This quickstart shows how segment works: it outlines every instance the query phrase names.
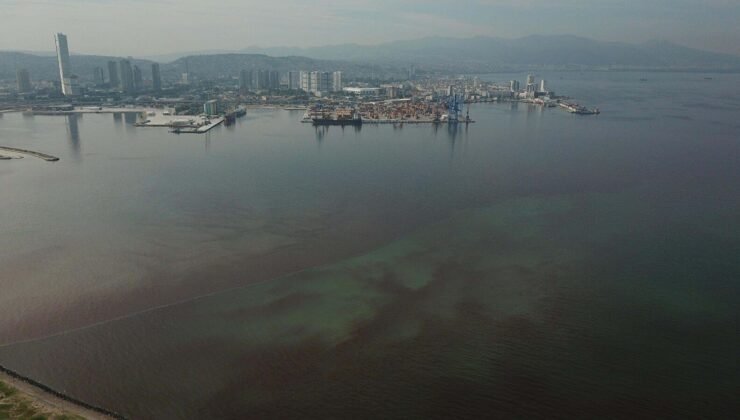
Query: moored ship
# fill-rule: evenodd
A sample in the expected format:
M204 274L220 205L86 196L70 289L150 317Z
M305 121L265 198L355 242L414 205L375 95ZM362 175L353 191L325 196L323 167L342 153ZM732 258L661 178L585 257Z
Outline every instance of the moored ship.
M566 110L571 113L581 115L596 115L600 114L600 110L598 108L590 109L580 105L576 103L560 102L559 105Z
M341 126L352 125L356 126L362 124L362 118L360 114L353 109L341 108L331 112L323 112L319 115L312 116L312 121L314 125L337 125Z

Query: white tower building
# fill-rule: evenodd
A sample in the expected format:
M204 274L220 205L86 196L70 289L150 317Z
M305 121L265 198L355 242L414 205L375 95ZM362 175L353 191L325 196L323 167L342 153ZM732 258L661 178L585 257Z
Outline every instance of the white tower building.
M63 95L70 96L77 94L76 76L71 74L71 68L68 44L66 35L57 32L55 39L57 54L60 77L61 87Z

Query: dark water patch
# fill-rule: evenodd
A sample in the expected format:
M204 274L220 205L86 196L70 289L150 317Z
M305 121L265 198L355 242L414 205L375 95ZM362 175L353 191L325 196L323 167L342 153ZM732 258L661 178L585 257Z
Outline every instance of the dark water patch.
M0 349L1 361L29 376L135 418L469 418L613 417L727 417L736 411L737 287L740 195L736 132L728 112L693 108L690 120L660 117L685 115L675 104L696 102L697 95L722 95L732 83L695 87L680 76L664 75L648 88L611 73L594 78L586 74L563 81L562 90L606 111L599 118L575 118L558 110L492 105L470 107L478 123L453 132L423 126L316 132L284 112L253 113L242 129L214 131L208 143L120 125L110 136L110 120L91 116L80 120L77 143L58 142L56 119L4 120L0 125L24 125L23 138L7 138L14 145L41 148L64 158L59 165L17 168L3 179L3 192L14 199L1 201L0 245L6 250L0 298L0 334L7 340L29 338L122 316L116 321ZM114 160L111 156L157 156L150 160ZM641 96L644 103L634 107L630 99Z

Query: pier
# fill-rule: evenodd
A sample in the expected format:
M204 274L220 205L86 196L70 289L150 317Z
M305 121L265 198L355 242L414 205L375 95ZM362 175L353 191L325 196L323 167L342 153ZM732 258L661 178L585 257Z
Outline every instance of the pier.
M169 132L177 134L202 134L206 133L224 122L226 118L221 117L210 120L210 123L203 125L195 127L175 128Z
M23 149L14 148L10 147L0 146L0 151L6 151L11 152L33 156L40 158L44 160L52 162L61 160L57 157L42 153ZM7 156L3 156L4 159L9 159L12 157Z

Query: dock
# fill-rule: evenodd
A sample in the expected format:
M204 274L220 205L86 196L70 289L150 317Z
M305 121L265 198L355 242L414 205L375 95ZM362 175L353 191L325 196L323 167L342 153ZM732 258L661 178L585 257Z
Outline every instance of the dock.
M28 155L40 158L44 160L53 162L61 160L57 157L50 155L38 152L22 149L14 148L10 147L0 146L0 151L6 151L11 152Z
M460 124L475 123L475 120L466 120L464 119L456 121L425 119L362 119L362 125L370 124L370 125L393 124L403 125L404 124ZM313 123L313 119L302 119L301 123Z
M170 131L171 133L180 134L204 134L221 124L224 123L225 119L224 117L220 117L209 121L211 123L196 127L175 128Z
M456 124L475 123L475 120L463 120L453 121L445 120L423 119L362 119L363 124Z

